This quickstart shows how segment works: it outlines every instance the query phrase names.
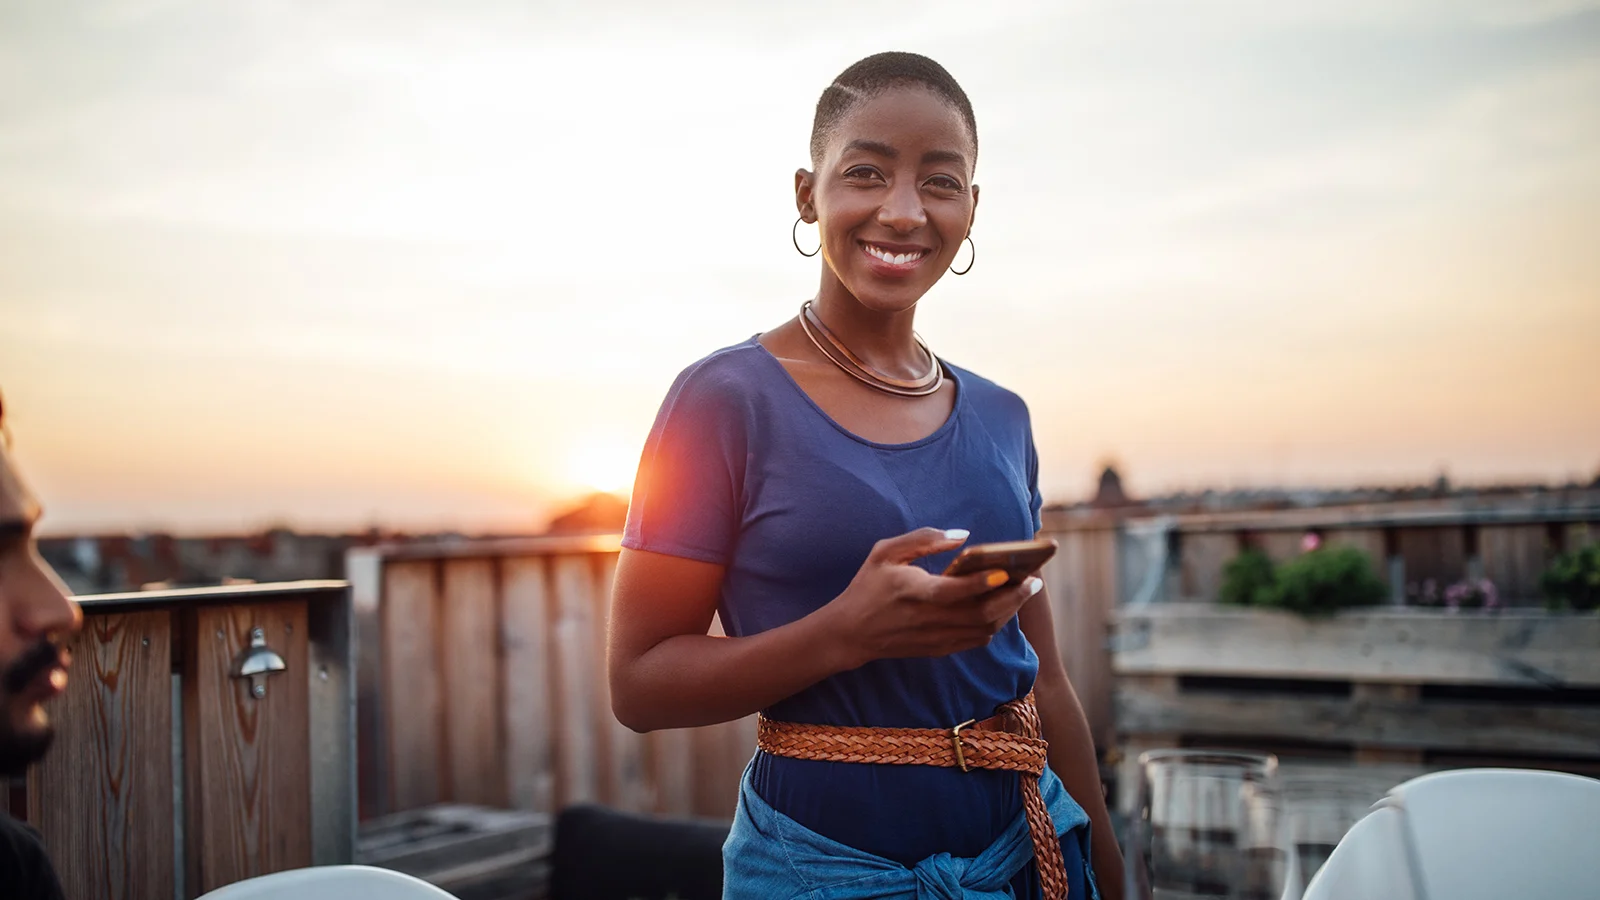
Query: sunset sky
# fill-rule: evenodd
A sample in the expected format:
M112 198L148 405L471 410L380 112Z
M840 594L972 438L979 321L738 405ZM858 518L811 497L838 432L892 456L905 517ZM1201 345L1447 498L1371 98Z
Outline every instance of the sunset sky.
M947 277L922 304L918 328L937 353L1018 391L1032 408L1047 500L1086 496L1102 459L1117 459L1134 494L1211 486L1396 482L1594 478L1600 457L1600 3L1558 0L997 2L916 4L643 2L12 2L0 4L0 381L18 457L49 509L45 530L402 526L526 531L576 494L625 486L662 393L685 364L786 320L815 289L818 265L790 247L793 170L803 164L816 94L847 64L878 49L913 49L943 61L973 97L981 138L976 266L966 278Z

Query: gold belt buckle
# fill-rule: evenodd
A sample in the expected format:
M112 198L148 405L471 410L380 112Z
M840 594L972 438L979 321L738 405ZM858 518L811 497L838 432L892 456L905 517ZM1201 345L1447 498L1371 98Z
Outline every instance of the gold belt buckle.
M977 719L970 719L955 726L952 730L952 743L957 766L963 773L969 772L969 768L966 762L961 741L961 730L976 723Z

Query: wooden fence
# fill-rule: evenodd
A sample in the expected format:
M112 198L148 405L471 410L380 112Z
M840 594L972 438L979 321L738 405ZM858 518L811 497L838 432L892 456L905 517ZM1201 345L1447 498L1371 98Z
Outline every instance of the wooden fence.
M481 541L438 547L377 548L352 551L348 565L358 624L358 714L362 819L448 801L551 813L571 803L598 802L622 809L676 815L731 816L739 773L754 744L754 719L703 728L637 734L616 721L611 712L605 665L605 626L619 545L617 536L588 538Z
M754 747L753 719L704 728L639 735L617 723L610 712L603 637L620 540L605 535L352 550L348 567L357 619L361 808L363 819L447 801L547 812L581 800L661 814L725 817L732 812L738 778ZM1538 575L1554 553L1600 534L1600 502L1549 506L1515 504L1473 509L1431 504L1145 519L1046 512L1044 529L1062 548L1043 572L1052 598L1057 644L1102 751L1118 745L1116 695L1109 626L1118 609L1140 598L1161 604L1213 600L1222 567L1242 546L1257 545L1279 560L1294 555L1308 530L1327 542L1364 547L1398 598L1406 582L1424 577L1450 580L1479 573L1494 577L1513 600L1533 603ZM1242 633L1228 652L1243 655Z
M1112 660L1108 642L1110 623L1122 592L1119 553L1121 545L1119 523L1113 519L1100 517L1077 520L1046 513L1044 533L1058 542L1060 550L1041 573L1048 586L1059 652L1087 717L1098 748L1106 750L1114 741L1113 677Z
M363 819L448 801L545 812L588 800L631 811L724 818L731 816L739 777L755 746L755 718L709 727L638 734L617 723L611 711L605 663L605 627L620 539L608 536L468 542L442 546L406 546L352 550L348 567L360 638L357 667L361 814ZM1057 637L1096 733L1110 737L1111 680L1105 621L1115 595L1115 532L1103 523L1060 531L1061 553L1045 572L1055 598Z

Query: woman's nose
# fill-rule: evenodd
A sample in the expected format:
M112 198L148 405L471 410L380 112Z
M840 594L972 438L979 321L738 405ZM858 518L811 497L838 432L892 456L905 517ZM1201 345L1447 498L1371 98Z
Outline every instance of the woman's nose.
M879 208L878 217L879 223L900 233L909 233L926 224L927 220L926 209L922 203L920 194L913 185L898 185L891 187L883 205Z

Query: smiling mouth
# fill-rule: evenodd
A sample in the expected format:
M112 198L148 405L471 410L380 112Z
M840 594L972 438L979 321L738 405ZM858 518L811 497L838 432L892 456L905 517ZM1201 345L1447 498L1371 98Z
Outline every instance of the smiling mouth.
M924 257L928 255L930 251L926 249L918 249L898 252L867 242L862 241L861 246L868 255L884 263L895 266L908 266L920 261Z

